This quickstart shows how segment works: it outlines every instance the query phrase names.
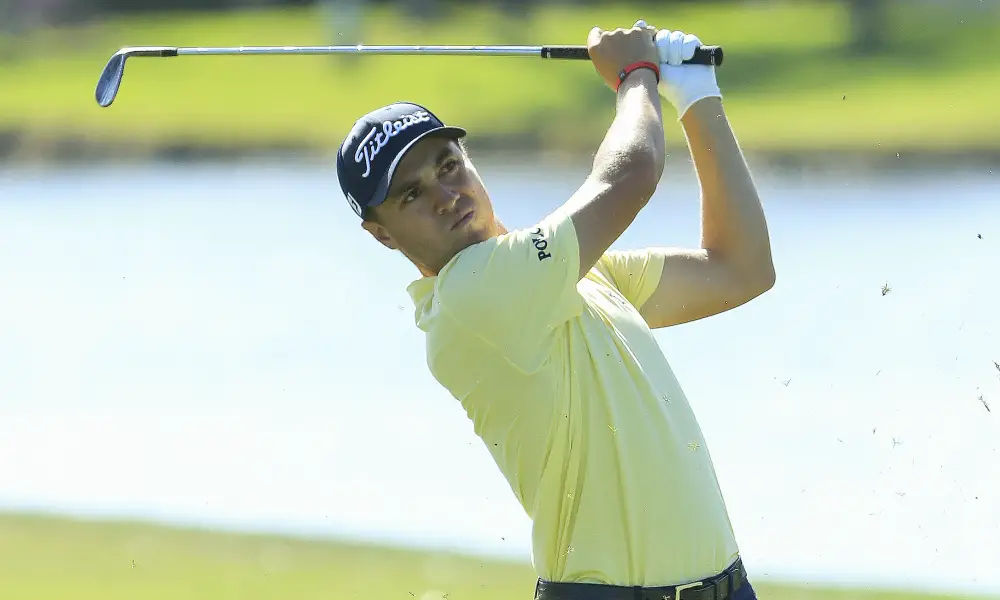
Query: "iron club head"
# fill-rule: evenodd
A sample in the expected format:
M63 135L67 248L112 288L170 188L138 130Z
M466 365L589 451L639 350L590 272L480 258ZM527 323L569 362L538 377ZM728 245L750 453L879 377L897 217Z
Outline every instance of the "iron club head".
M119 89L124 72L125 65L127 57L127 52L123 49L117 52L110 58L101 74L97 84L95 94L98 104L103 107L111 105L115 98Z
M95 92L96 100L100 106L107 107L113 102L118 92L123 76L127 58L138 56L153 57L172 57L178 55L178 48L163 46L151 46L149 47L124 47L118 50L108 61L99 79Z

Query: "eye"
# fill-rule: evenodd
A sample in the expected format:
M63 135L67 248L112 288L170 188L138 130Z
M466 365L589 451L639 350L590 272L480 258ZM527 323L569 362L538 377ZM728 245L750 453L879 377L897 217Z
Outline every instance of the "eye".
M407 204L415 200L419 197L420 192L419 188L415 187L411 187L405 191L401 198L401 204Z
M443 163L441 170L444 173L449 173L453 171L458 167L459 163L457 159L453 158L449 158Z

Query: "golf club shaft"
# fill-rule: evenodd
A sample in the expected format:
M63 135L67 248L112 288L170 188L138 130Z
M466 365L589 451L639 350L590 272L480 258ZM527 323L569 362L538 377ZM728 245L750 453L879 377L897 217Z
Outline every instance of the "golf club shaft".
M170 57L194 55L307 55L340 54L412 55L518 56L551 59L590 60L589 52L586 46L549 45L545 46L468 46L446 45L409 46L361 45L345 46L251 46L229 47L180 47L158 46L123 47L110 58L100 76L95 92L97 103L103 107L110 106L117 95L124 73L126 59L133 57ZM721 65L723 57L722 48L717 46L700 46L686 63L708 65Z
M229 47L144 47L124 48L120 51L130 56L151 56L164 57L194 55L299 55L350 54L402 55L455 55L478 56L517 56L553 59L590 60L589 54L585 45L510 46L408 45L343 45L339 46L251 46ZM700 46L693 57L685 62L694 64L721 65L723 53L720 46Z

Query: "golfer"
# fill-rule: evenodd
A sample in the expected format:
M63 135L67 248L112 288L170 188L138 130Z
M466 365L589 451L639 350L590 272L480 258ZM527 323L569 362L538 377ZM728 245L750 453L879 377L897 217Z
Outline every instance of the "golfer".
M532 561L538 576L536 600L744 600L756 598L744 569L708 449L694 414L650 330L707 317L746 303L771 288L775 280L766 224L753 181L726 118L713 66L681 64L701 42L694 35L651 28L641 21L631 28L590 31L587 44L595 70L615 93L616 113L584 182L557 210L525 228L508 230L495 216L490 196L462 142L466 130L445 124L423 106L401 102L377 109L358 120L338 151L337 169L342 189L365 229L381 244L406 256L421 274L407 288L415 305L415 323L426 335L427 362L434 377L459 401L532 522ZM608 250L655 193L665 162L661 95L676 112L685 132L701 187L702 245L695 249L653 248Z

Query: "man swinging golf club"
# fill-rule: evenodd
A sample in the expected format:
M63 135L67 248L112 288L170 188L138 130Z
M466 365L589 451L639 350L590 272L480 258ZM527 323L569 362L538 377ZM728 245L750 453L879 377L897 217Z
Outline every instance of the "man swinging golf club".
M532 558L538 577L535 598L542 600L744 600L756 598L745 571L709 453L695 416L650 330L707 317L746 303L771 288L775 279L766 224L753 181L726 118L713 66L684 64L701 40L678 31L656 31L641 21L631 28L589 32L587 44L595 70L616 93L616 114L581 187L555 212L524 228L509 230L495 217L488 192L461 142L464 129L444 125L432 112L416 104L398 103L376 110L359 119L339 150L337 168L342 189L367 231L386 247L401 252L421 273L407 288L415 304L416 324L425 334L428 363L435 378L461 403L532 522ZM621 251L608 250L653 195L665 164L661 95L678 112L702 188L702 248L692 249L658 247Z

